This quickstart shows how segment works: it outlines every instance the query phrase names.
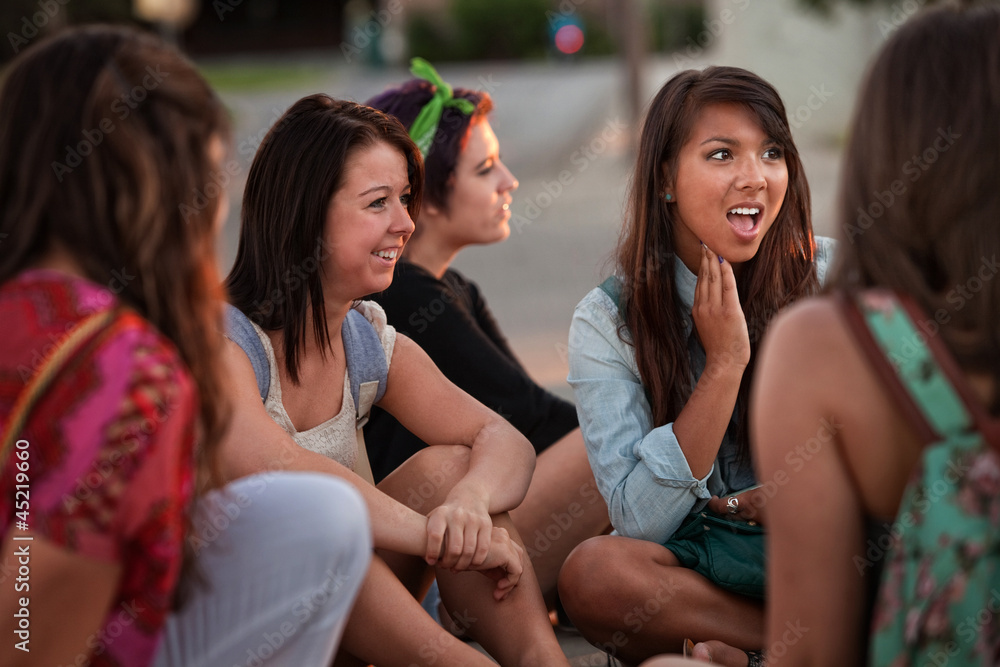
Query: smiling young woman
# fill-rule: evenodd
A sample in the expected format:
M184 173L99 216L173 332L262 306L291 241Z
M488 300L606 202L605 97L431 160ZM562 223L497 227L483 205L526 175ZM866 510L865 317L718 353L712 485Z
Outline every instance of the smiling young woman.
M588 294L577 307L570 332L569 381L574 390L590 460L617 534L588 539L570 555L559 577L559 591L571 618L590 641L609 648L632 663L668 649L681 650L683 639L720 640L738 648L716 661L744 666L763 645L762 602L729 590L682 564L677 543L665 544L704 511L726 512L725 497L757 484L748 454L747 403L757 344L770 319L785 305L816 291L826 272L831 243L812 237L808 188L780 98L772 86L750 72L736 68L716 67L679 73L664 85L652 102L643 127L627 215L618 248L616 275ZM728 507L735 518L763 520L757 491L750 490ZM650 592L656 592L656 613L649 613ZM622 619L630 630L621 642ZM752 547L763 560L761 540Z
M248 175L237 260L227 282L235 304L251 321L271 367L269 391L263 404L247 355L233 342L223 356L237 393L232 431L222 444L222 472L234 478L281 463L285 468L326 473L347 480L360 492L371 518L376 553L346 627L336 665L432 663L443 665L489 665L493 661L449 634L423 611L417 601L435 575L446 603L476 620L468 632L503 665L565 665L534 578L508 514L524 498L535 462L529 442L503 419L449 382L419 347L387 323L383 309L363 296L387 288L413 230L423 188L422 160L415 144L396 120L374 109L318 94L296 101L264 139ZM365 479L356 437L358 425L342 325L352 308L366 318L377 336L387 369L384 394L375 403L420 437L435 443L398 467L376 485ZM303 271L317 257L321 258L313 271Z

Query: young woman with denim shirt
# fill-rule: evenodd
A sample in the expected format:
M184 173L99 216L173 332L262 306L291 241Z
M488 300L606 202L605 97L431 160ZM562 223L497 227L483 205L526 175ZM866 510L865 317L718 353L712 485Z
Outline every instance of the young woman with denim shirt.
M808 187L780 98L774 88L752 73L732 67L714 67L701 71L684 71L667 82L654 99L644 124L625 226L618 247L615 281L590 292L577 307L570 332L569 379L576 396L581 427L598 485L607 503L616 534L589 539L571 554L560 575L559 591L570 616L587 639L632 662L681 647L683 639L717 640L736 647L721 658L738 666L759 658L745 653L763 647L763 614L761 602L726 591L692 570L680 566L677 557L664 546L688 515L706 509L727 511L721 498L756 484L748 452L747 400L757 345L771 318L784 306L817 290L825 275L831 243L812 236ZM760 520L761 490L741 495L735 518Z

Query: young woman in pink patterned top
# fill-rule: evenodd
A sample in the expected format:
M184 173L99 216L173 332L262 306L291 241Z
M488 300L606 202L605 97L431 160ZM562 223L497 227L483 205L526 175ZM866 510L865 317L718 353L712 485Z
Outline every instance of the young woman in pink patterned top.
M123 28L92 27L70 31L26 50L10 68L0 96L0 318L0 437L15 441L0 457L0 569L18 576L0 576L0 634L15 647L3 651L5 665L73 665L232 664L250 653L267 657L258 638L278 631L283 659L294 665L328 662L370 557L370 534L358 495L332 479L298 475L239 480L220 491L215 452L228 423L220 368L222 291L215 265L214 238L225 213L224 198L210 196L223 154L228 122L222 104L189 62L157 39ZM91 324L21 422L19 404L54 352ZM182 586L188 600L181 607L174 588L195 569L211 587ZM347 518L310 511L317 494ZM291 621L305 595L323 590L324 600L309 598L309 614ZM289 515L302 518L319 542L289 527ZM253 549L264 537L284 548ZM291 486L311 497L299 507Z

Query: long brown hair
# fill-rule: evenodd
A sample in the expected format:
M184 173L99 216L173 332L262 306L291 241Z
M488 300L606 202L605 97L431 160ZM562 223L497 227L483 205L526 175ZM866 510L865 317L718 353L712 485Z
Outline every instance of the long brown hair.
M27 49L12 65L0 96L0 232L6 235L0 255L0 282L9 280L57 244L71 253L89 280L106 285L115 270L129 277L117 282L118 297L154 325L175 345L197 384L200 402L198 469L218 482L216 453L226 422L219 363L221 348L221 293L214 249L217 198L205 196L213 166L207 149L213 137L224 137L228 130L223 106L190 62L156 37L127 28L96 26L70 30Z
M850 289L880 286L913 296L929 318L922 326L928 335L940 334L962 368L990 374L995 392L990 412L1000 415L1000 285L996 256L1000 246L1000 37L1000 7L987 5L974 8L942 7L913 18L891 37L869 72L861 89L844 162L839 216L844 238L835 284Z
M349 101L339 101L321 93L303 98L292 105L266 134L251 165L243 201L241 230L235 263L225 282L233 304L263 329L283 331L285 366L292 381L297 383L299 358L307 335L307 313L312 316L314 338L324 353L330 342L321 277L327 212L331 198L344 182L347 162L356 151L383 142L400 151L406 159L411 196L407 211L414 220L419 211L423 181L423 165L419 151L398 120L377 110Z
M770 320L783 307L817 289L808 186L780 97L770 84L749 71L732 67L711 67L701 71L687 70L671 78L651 101L642 130L636 165L627 201L627 215L616 253L617 273L623 282L620 307L624 326L618 335L634 347L639 374L649 397L655 427L674 421L692 393L692 375L684 329L685 316L674 279L676 257L673 234L676 210L662 199L666 181L664 164L673 178L680 152L702 107L717 103L735 103L745 107L784 154L788 172L788 190L776 220L764 238L755 257L744 264L736 282L750 333L751 359L742 380L736 408L740 417L736 440L742 453L748 453L748 397L758 344Z

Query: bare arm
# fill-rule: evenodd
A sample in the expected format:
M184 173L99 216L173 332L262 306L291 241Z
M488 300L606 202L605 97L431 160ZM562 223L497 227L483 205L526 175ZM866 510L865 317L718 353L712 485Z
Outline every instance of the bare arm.
M720 264L716 255L706 248L702 253L692 315L698 333L706 352L706 367L689 399L674 421L674 433L695 478L701 478L708 474L713 466L735 406L743 373L750 356L749 338L745 318L740 305L732 266L728 262Z
M90 654L87 648L88 639L102 627L117 589L121 570L120 563L90 558L65 549L39 535L30 541L13 541L11 531L3 542L0 564L9 575L0 579L4 590L0 598L0 630L6 644L3 653L11 657L10 666L78 664L78 656ZM27 598L28 621L30 634L26 653L13 646L22 640L16 633L19 619L13 615L21 609L20 598ZM22 565L28 569L29 576L17 578Z
M301 447L268 416L258 393L252 366L242 349L232 341L226 341L224 359L233 408L231 424L221 446L221 467L224 479L231 480L257 473L280 471L305 471L327 473L348 481L360 492L367 506L373 529L373 542L376 547L407 554L424 556L426 551L426 518L381 492L338 462Z
M863 510L844 457L838 395L844 383L838 347L836 314L830 303L813 300L798 305L777 319L765 342L755 380L752 409L753 445L762 483L775 490L767 505L769 533L767 647L782 645L787 648L787 664L830 665L863 664L864 573L870 565L858 556L864 554L864 529Z
M421 439L432 444L464 445L472 448L469 472L453 490L452 495L473 495L482 499L489 514L496 514L514 509L523 499L531 479L535 463L534 451L527 439L505 420L447 380L423 351L407 337L398 335L393 355L387 390L379 405L389 411L405 427Z

